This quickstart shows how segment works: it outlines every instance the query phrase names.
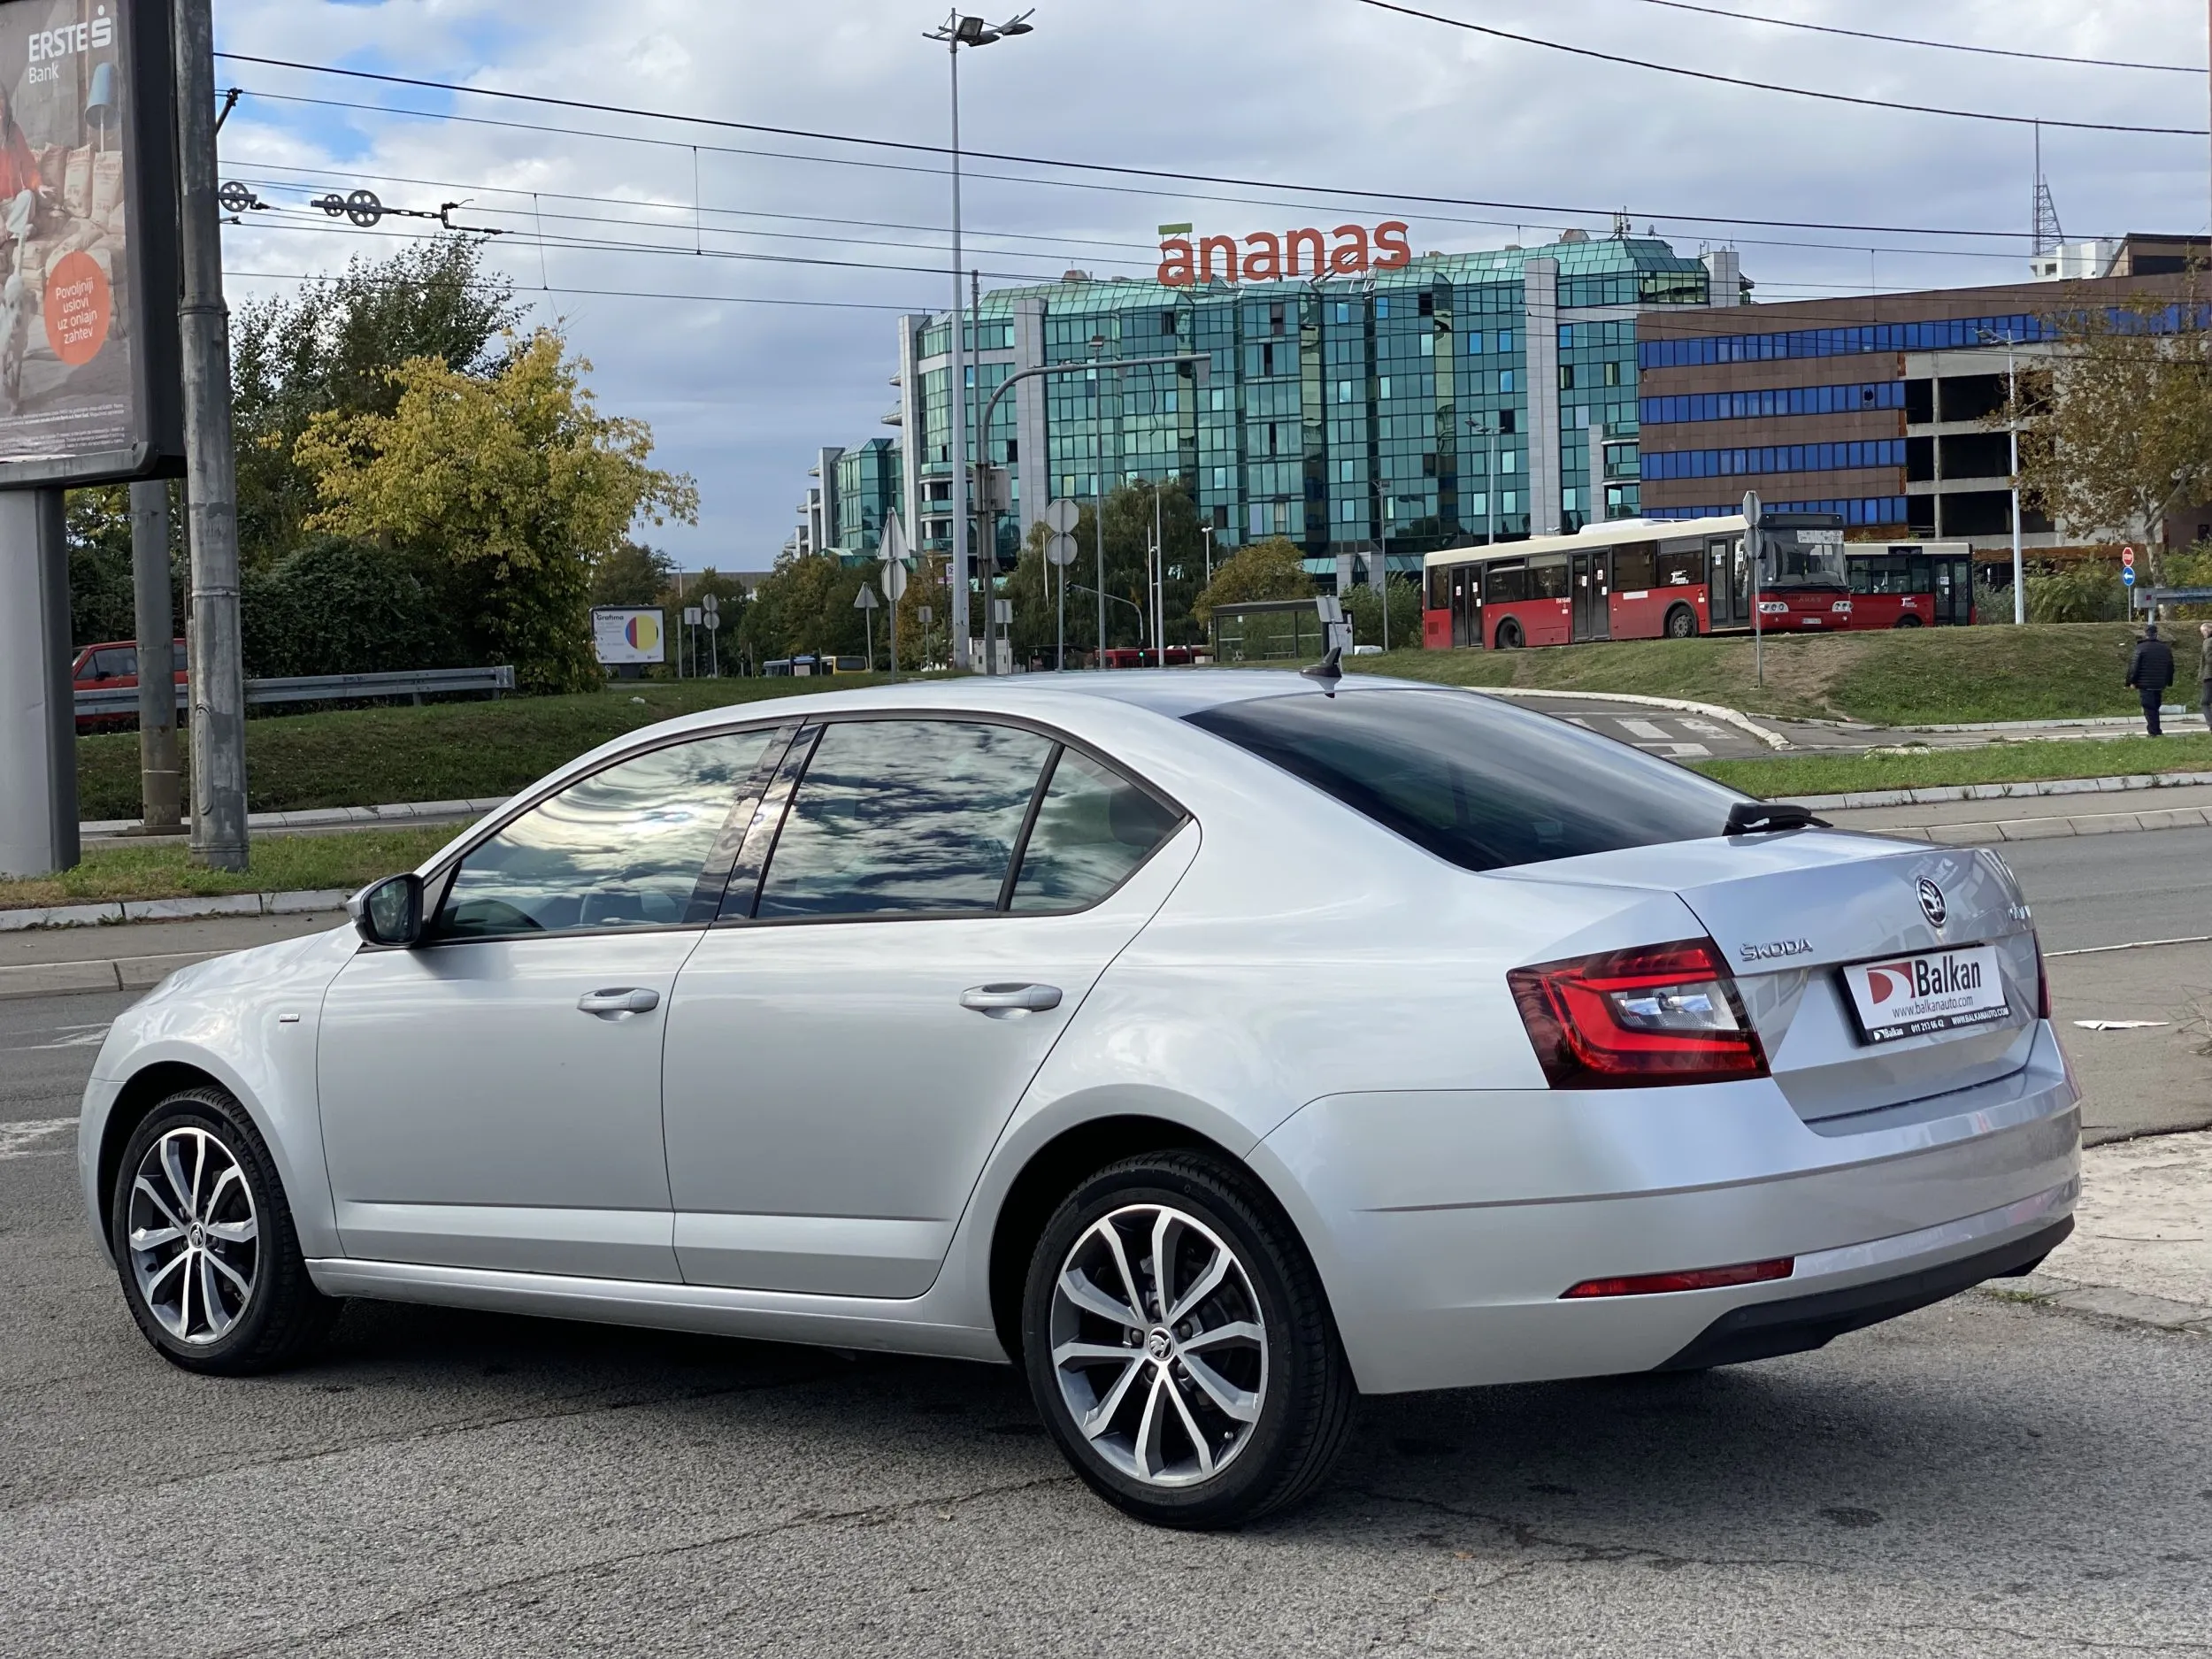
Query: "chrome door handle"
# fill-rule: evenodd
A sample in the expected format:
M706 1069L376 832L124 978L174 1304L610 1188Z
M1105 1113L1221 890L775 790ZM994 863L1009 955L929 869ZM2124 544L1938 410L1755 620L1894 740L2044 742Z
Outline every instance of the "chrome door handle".
M1001 983L970 988L961 995L961 1006L995 1018L1017 1018L1056 1008L1063 999L1059 987L1041 984Z
M649 988L640 987L600 990L582 996L577 1004L579 1010L612 1020L626 1015L647 1013L657 1008L660 1001L659 992Z

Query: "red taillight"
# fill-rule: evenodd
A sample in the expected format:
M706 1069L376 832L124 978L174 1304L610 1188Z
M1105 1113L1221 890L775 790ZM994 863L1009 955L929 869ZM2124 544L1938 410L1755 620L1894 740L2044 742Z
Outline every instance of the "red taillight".
M1640 1087L1728 1080L1767 1075L1767 1060L1716 945L1701 938L1512 970L1509 980L1538 1057L1553 1087Z
M1712 1269L1585 1280L1564 1292L1562 1299L1582 1299L1638 1295L1733 1286L1789 1278L1793 1271L1793 1256Z

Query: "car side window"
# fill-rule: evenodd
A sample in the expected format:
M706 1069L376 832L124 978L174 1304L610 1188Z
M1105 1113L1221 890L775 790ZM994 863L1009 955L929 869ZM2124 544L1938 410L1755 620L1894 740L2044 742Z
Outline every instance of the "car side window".
M1010 908L1018 914L1081 910L1110 895L1180 822L1179 815L1111 769L1077 750L1064 749L1058 757L1025 845Z
M93 659L93 677L97 680L135 676L137 670L136 650L129 648L111 648L95 652Z
M993 911L997 908L1053 740L1016 727L949 720L906 719L833 723L826 726L796 788L768 863L755 917L764 920Z
M680 925L686 920L699 879L721 835L741 787L758 765L776 733L761 731L716 735L655 749L584 778L518 818L465 855L441 908L434 937L457 939Z

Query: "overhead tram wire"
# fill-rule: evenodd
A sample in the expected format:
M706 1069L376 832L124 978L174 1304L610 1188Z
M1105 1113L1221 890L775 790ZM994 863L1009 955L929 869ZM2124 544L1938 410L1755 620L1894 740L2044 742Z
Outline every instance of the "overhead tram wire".
M1519 203L1417 193L1317 185L983 150L963 150L968 156L1014 165L1169 181L1205 183L1247 189L1285 191L1344 201L1479 208L1525 214L1604 219L1621 210L1619 204L1606 207ZM633 118L756 133L824 142L935 155L950 155L947 146L646 110L242 54L221 53L231 60L388 84ZM2010 230L1805 221L1717 214L1672 213L1633 211L1632 217L1669 222L1878 234L2030 240L2030 233ZM257 92L255 96L394 115L646 143L687 150L694 143L624 134L580 132L576 129L453 114ZM2199 129L2116 127L2043 119L2043 126L2086 126L2095 130L2134 131L2205 136ZM868 165L841 157L800 157L842 165ZM1008 182L1060 185L1067 180L1016 178ZM1993 116L1991 119L2033 124L2034 118ZM727 153L779 154L732 149ZM1816 95L1861 103L1840 95ZM1384 0L1360 0L1361 4L1381 4ZM1540 46L1552 43L1526 37Z
M631 197L549 191L535 192L493 184L374 173L357 169L316 167L256 160L253 168L306 173L338 180L396 184L443 190L461 190L626 207L688 215L695 210L689 202L655 203ZM2013 262L2019 255L2000 250L1890 246L1731 235L1728 245ZM933 234L949 234L945 227L749 209L707 206L700 210L710 217L741 217L837 226L913 230ZM1152 245L1072 235L1060 237L1002 231L967 233L992 240L1042 242L1065 248L1116 248L1152 252ZM1424 216L1424 223L1480 226L1488 228L1517 228L1526 222L1432 214ZM536 208L497 208L472 203L472 212L539 218ZM246 173L235 173L238 181L277 190L304 188L283 180L257 180ZM595 216L543 215L583 222L642 223ZM1121 261L1088 254L1081 256L1096 263L1150 265L1153 261ZM770 235L774 234L730 227L720 234ZM1080 183L1067 188L1114 191L1116 187ZM1204 197L1210 199L1248 204L1248 198ZM1005 179L1006 175L969 173L970 177ZM1301 206L1307 204L1249 203L1254 205ZM1023 257L1021 250L1008 249L1009 256ZM1156 199L1158 193L1146 191L1147 199Z
M1357 4L1468 32L1606 63L1753 90L1880 110L2012 125L2143 135L2212 137L2206 128L2148 126L1979 111L1880 99L1740 77L1609 52L1479 24L1399 4L1395 0L1355 0Z
M1933 50L2071 65L2177 73L2202 77L2208 73L2202 66L2087 58L1910 37L1740 12L1680 0L1637 0L1637 3L1763 26Z
M506 286L518 300L541 294L818 309L859 310L918 314L927 307L875 302L813 300L776 296L673 293L665 291L579 288L565 285L526 284L497 285L481 281L465 285L488 289ZM318 283L346 280L348 273L291 273L226 268L226 278ZM397 287L399 283L381 280L379 286Z

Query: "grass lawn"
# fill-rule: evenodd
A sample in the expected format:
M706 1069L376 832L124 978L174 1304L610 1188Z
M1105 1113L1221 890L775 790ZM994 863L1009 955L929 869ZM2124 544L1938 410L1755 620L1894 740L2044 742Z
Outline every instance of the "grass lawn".
M122 900L212 895L239 893L356 889L373 879L417 866L460 833L458 826L441 828L368 831L317 836L264 836L253 841L249 871L234 875L196 867L182 844L95 849L79 866L55 877L0 881L0 910Z
M1818 637L1779 637L1765 641L1765 685L1755 684L1753 641L1737 637L1611 642L1519 651L1401 651L1356 659L1349 668L1437 682L1679 697L1781 717L1842 719L1899 725L2070 718L2135 712L2136 697L2122 685L2133 630L2116 623L1916 629Z
M2002 743L1982 748L1855 756L1778 755L1774 758L1694 763L1695 769L1735 787L1768 799L1783 799L1870 790L2184 772L2212 772L2212 736L2200 731L2195 735ZM2136 795L2135 804L2154 806L2156 801Z
M881 677L854 675L829 680L788 678L621 683L604 692L565 696L388 707L255 718L247 726L250 810L257 811L495 797L512 793L604 741L675 716L717 706L879 683ZM141 805L137 734L128 732L81 737L78 746L81 818L94 821L137 818Z

